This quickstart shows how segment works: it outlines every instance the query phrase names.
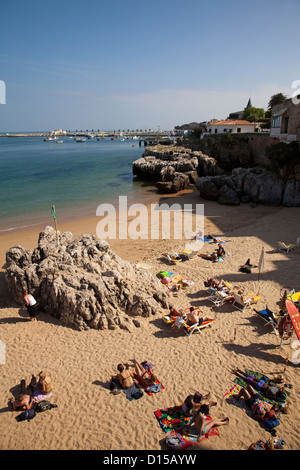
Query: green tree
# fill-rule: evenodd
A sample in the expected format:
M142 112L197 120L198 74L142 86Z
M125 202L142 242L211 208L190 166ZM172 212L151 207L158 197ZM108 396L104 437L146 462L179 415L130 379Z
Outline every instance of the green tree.
M244 119L250 122L259 122L263 120L264 118L265 112L264 114L264 109L262 108L249 107L244 111L243 118Z
M288 99L283 93L279 93L272 95L269 101L268 105L268 109L271 109L272 107L285 101Z

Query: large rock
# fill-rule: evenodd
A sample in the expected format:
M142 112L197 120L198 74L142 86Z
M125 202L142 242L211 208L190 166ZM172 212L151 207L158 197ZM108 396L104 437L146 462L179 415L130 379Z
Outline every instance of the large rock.
M211 175L220 175L224 173L217 165L216 160L198 151L193 151L183 147L159 145L153 147L147 148L142 157L132 163L132 167L133 171L133 175L142 180L150 180L154 181L160 193L175 193L183 189L189 188L191 184L194 184L199 174L204 176Z
M33 250L26 250L20 246L11 247L6 254L6 267L5 278L10 292L17 303L24 304L23 297L25 292L29 292L37 299L41 310L60 319L64 324L74 326L80 330L90 328L98 329L117 328L124 328L130 330L140 323L132 320L137 316L148 317L152 315L161 314L165 308L169 307L170 297L169 292L153 274L139 269L130 263L121 259L110 248L109 244L103 240L98 240L94 235L82 235L74 240L71 233L58 234L58 241L55 230L51 227L46 227L40 234L37 248Z

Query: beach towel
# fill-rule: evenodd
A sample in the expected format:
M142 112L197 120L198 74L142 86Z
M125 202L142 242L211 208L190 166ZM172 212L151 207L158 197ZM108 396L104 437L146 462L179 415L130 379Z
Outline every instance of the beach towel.
M166 441L167 446L171 449L178 450L184 450L194 445L198 444L197 439L198 441L199 434L195 426L193 425L186 428L179 432L175 431L171 431L171 433L167 436ZM211 436L218 436L219 434L216 428L211 428L208 433L207 433L201 437L201 441L207 439ZM211 420L211 416L206 416L206 420Z
M189 424L193 417L184 415L182 408L182 402L181 404L173 407L162 409L156 410L154 413L157 419L162 430L166 433L174 430L174 436L184 443L186 445L193 445L197 441L199 433L193 434L193 427L188 428L183 430L179 433L176 432L176 429ZM215 436L219 435L217 428L211 428L207 434L205 434L201 440L207 438L211 436ZM210 416L206 416L207 421L211 419Z
M144 390L147 394L151 396L159 392L165 388L157 378L153 385L152 384L144 388ZM134 372L134 378L138 381L141 386L143 386L143 385L140 381L139 377Z
M248 416L251 416L252 411L248 408L243 397L242 397L238 400L237 401L237 396L242 388L244 387L236 383L230 390L230 391L225 394L224 393L224 397L229 404L232 404L243 410ZM268 410L270 410L273 405L273 404L268 401L265 401L268 399L262 398L258 401Z
M52 396L52 392L47 393L49 394L44 394L38 391L35 391L33 395L34 395L33 400L34 402L38 402L43 400L47 400Z
M185 416L182 410L182 403L180 405L168 408L156 410L154 413L162 429L166 433L181 427L187 424L191 421L191 416Z
M286 398L282 400L274 400L270 398L266 398L263 394L261 394L259 390L256 390L261 399L265 402L272 405L278 405L279 401L282 403L286 402L287 399L291 392L285 391ZM245 373L250 376L254 376L255 378L259 380L263 380L267 383L271 382L270 378L263 374L249 369L245 369ZM238 377L233 381L237 384L241 385L242 387L246 387L247 383L246 380Z

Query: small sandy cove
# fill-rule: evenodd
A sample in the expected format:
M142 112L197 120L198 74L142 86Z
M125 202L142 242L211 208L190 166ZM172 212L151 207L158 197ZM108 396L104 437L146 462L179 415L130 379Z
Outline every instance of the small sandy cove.
M130 333L124 330L78 331L63 325L57 320L41 312L36 323L29 320L8 293L4 278L6 252L11 246L20 245L28 249L36 247L39 233L44 226L31 230L7 233L0 237L1 254L0 339L5 347L5 359L1 365L0 394L1 450L166 450L164 440L166 436L153 412L180 404L188 395L197 391L204 393L210 392L212 400L218 402L210 411L211 418L229 418L229 425L218 428L220 433L189 449L246 450L250 444L259 439L267 440L271 435L240 408L228 402L223 396L234 386L233 368L248 369L263 373L272 378L285 371L285 381L293 386L289 400L289 413L281 415L277 435L285 440L284 450L298 450L300 446L299 426L300 416L300 381L299 366L290 362L293 351L289 340L280 347L280 339L255 313L251 307L242 312L227 304L217 308L209 300L203 282L210 277L225 280L249 293L257 293L261 298L255 308L259 310L267 306L278 314L281 288L285 287L300 290L299 272L300 248L286 254L278 251L278 242L295 243L300 234L300 208L291 208L242 205L238 207L221 206L214 202L200 200L198 192L186 192L172 198L160 198L158 203L204 204L205 224L205 235L223 236L230 240L224 246L229 256L221 262L215 263L200 258L170 266L161 253L184 249L186 240L110 240L111 247L122 258L146 268L155 276L159 271L168 270L192 279L193 285L172 295L176 307L200 306L204 315L215 318L213 326L187 337L183 330L166 324L161 317L141 318L141 326ZM116 374L116 366L121 362L129 362L135 356L139 361L148 360L155 366L155 372L165 389L152 396L145 394L138 400L129 401L123 392L117 395L111 394L108 387L111 377ZM55 386L51 402L57 404L56 408L38 415L30 422L17 422L15 418L20 412L10 410L8 400L17 395L21 379L30 380L32 373L38 374L42 369L49 373ZM61 232L70 231L76 236L86 233L96 234L97 218L64 223L58 215L58 228ZM249 257L254 265L258 263L262 247L265 252L265 267L258 280L257 268L250 274L242 274L238 269ZM200 253L213 253L215 246L205 242Z

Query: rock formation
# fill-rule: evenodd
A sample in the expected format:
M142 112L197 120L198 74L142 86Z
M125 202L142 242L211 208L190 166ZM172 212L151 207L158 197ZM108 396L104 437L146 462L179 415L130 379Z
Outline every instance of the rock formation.
M294 207L300 206L300 180L284 180L280 177L264 168L255 167L253 168L235 168L229 176L221 176L199 177L196 181L195 185L199 192L201 197L205 199L218 201L219 204L238 205L242 202L251 202L277 206L281 205L285 206Z
M199 174L206 175L222 174L222 170L218 167L214 159L196 151L192 151L183 147L159 145L153 147L147 148L142 157L133 162L133 175L143 180L151 180L155 182L157 188L160 193L176 193L181 190L189 188L191 184L194 184Z
M20 246L11 247L6 254L6 268L5 277L9 291L17 303L24 304L23 298L24 292L29 292L35 297L39 304L40 309L48 314L60 319L64 324L72 326L80 330L91 328L96 329L107 329L124 328L130 331L140 324L137 316L146 317L158 314L162 314L164 309L169 307L170 297L169 292L153 274L139 269L130 263L121 259L110 248L109 244L103 240L98 240L94 235L83 235L73 240L73 236L70 232L58 233L58 241L54 229L48 226L39 234L38 247L32 250L26 250Z

